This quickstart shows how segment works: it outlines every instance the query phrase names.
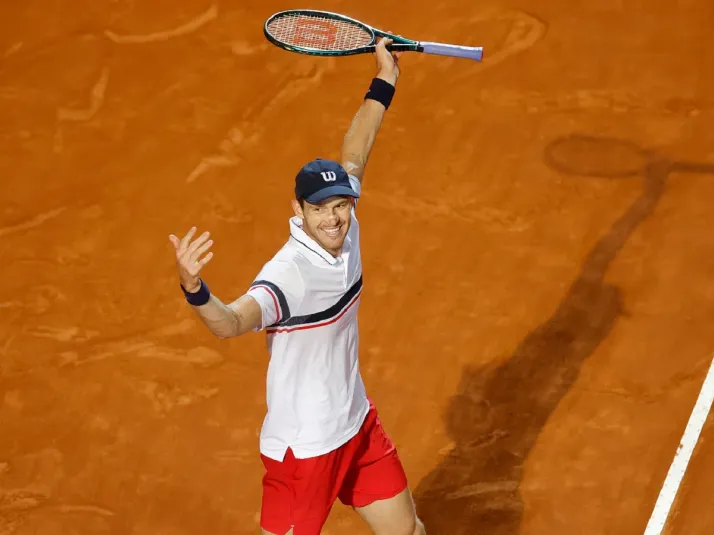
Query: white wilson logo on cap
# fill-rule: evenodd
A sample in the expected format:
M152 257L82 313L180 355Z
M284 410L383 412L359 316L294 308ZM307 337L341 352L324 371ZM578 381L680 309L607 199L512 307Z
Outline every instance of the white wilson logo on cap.
M329 182L337 181L336 180L337 177L335 172L333 171L324 171L320 173L324 181Z

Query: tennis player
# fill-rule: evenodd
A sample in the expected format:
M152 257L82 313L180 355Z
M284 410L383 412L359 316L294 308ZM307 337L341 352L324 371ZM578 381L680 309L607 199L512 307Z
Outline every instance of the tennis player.
M211 332L222 339L254 331L266 330L270 359L267 375L267 411L260 435L260 452L264 467L261 525L263 535L318 535L336 499L355 509L377 535L424 535L397 451L381 424L375 406L367 396L359 368L357 311L362 287L362 270L358 223L355 210L365 167L384 115L391 102L399 74L398 57L385 48L392 40L382 39L375 50L378 71L346 135L342 147L342 163L320 159L309 162L297 174L295 184L294 216L289 221L290 236L284 246L266 263L244 295L227 305L213 295L199 273L212 257L208 231L195 238L195 226L181 239L171 234L170 239L175 248L180 283L187 300Z

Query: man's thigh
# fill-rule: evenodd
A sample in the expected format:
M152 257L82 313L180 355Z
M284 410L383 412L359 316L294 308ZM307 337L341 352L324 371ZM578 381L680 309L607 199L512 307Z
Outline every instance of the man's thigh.
M318 535L329 514L347 470L347 466L344 460L345 452L341 449L319 457L304 459L296 459L289 448L282 462L261 456L266 470L263 479L263 491L261 513L261 529L267 533L277 535L292 533L296 535Z
M339 494L340 500L346 505L354 507L376 533L400 534L404 532L402 528L411 528L409 535L413 532L416 518L405 472L394 445L383 428L375 407L373 406L363 426L361 444L347 474Z
M424 533L423 526L416 515L413 499L409 489L405 488L402 492L391 498L375 501L365 507L355 507L355 509L369 526L375 535L420 535Z

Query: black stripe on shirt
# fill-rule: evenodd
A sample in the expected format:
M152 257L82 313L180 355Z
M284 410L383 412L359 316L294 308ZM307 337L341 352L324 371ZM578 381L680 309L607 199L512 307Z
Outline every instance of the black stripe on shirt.
M331 319L339 314L361 290L363 281L361 275L359 280L332 306L323 311L307 315L283 318L280 322L276 323L270 327L281 327L301 325L323 322Z
M275 294L278 300L281 312L281 322L290 319L290 312L288 304L284 294L280 288L272 282L264 280L257 280L252 283L251 288L257 286L263 285L269 287Z

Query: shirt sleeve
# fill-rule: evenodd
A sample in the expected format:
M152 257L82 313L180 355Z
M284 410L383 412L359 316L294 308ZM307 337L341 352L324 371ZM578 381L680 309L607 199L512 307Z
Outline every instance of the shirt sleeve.
M272 260L265 264L246 293L256 300L262 311L262 325L254 331L259 331L287 320L298 310L304 295L304 283L297 267L294 263L281 260Z

